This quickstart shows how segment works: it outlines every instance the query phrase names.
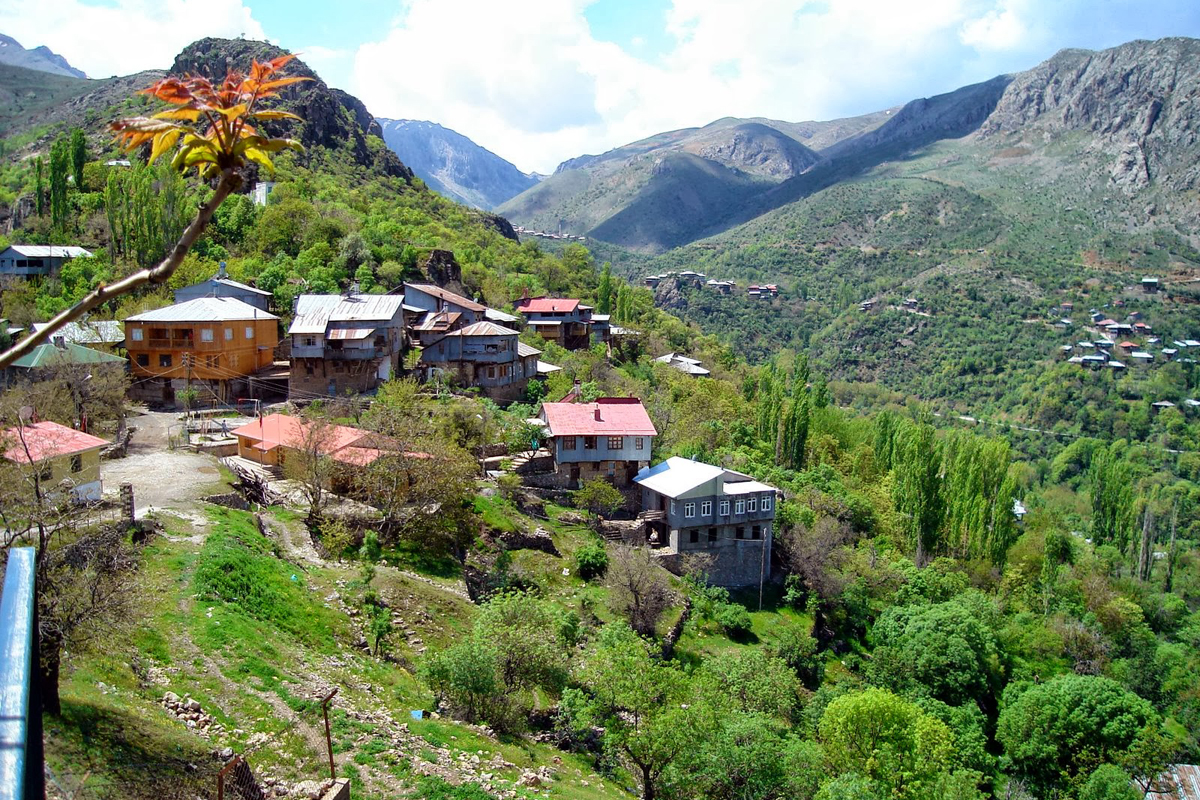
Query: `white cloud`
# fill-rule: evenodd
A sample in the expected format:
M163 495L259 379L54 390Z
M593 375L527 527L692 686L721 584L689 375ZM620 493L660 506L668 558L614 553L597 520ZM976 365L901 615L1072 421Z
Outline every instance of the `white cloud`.
M550 171L562 160L586 152L599 152L661 131L704 124L723 116L766 116L790 120L817 119L870 111L912 98L912 85L924 86L923 95L960 86L961 64L979 49L1011 46L1021 33L1020 23L1004 0L840 0L816 4L785 0L745 0L734 7L725 0L675 0L667 15L667 31L674 43L666 53L627 52L613 43L594 40L583 15L587 0L531 0L517 4L477 0L408 0L406 10L384 37L359 47L350 88L379 116L433 120L459 131L527 170Z
M28 48L45 45L94 78L128 74L151 68L169 68L180 50L192 41L207 36L234 38L244 34L247 38L266 39L265 32L242 0L116 0L100 7L76 0L0 0L0 17L4 31Z

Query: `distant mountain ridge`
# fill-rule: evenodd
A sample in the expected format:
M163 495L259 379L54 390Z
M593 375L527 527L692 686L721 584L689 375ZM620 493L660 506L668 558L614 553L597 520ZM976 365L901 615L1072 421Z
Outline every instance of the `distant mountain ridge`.
M0 63L69 77L88 78L84 72L74 67L62 56L55 53L45 46L40 46L27 50L16 39L0 33Z
M583 156L563 162L552 177L496 209L512 221L532 228L586 235L640 252L660 252L726 231L848 180L857 180L889 164L953 141L979 150L978 181L987 182L992 151L1046 159L1045 169L1066 171L1086 184L1098 173L1118 185L1126 196L1149 191L1146 208L1171 209L1176 221L1200 224L1200 212L1186 195L1200 186L1196 157L1200 141L1194 122L1200 113L1200 41L1170 37L1155 41L1136 41L1102 51L1065 50L1026 72L1003 76L866 116L825 123L790 123L761 119L722 119L704 127L662 133L599 155ZM702 159L685 166L685 156Z
M377 122L381 128L384 141L430 188L453 200L482 209L490 210L535 185L541 180L541 176L522 172L514 165L459 133L433 122L379 118Z

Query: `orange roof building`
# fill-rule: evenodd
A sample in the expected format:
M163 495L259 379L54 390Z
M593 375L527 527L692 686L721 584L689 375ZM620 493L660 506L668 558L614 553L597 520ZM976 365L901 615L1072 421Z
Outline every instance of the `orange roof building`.
M5 460L30 469L44 491L52 495L65 485L73 499L80 502L97 501L101 498L100 450L108 445L108 441L51 421L44 421L5 430L0 436L0 446Z

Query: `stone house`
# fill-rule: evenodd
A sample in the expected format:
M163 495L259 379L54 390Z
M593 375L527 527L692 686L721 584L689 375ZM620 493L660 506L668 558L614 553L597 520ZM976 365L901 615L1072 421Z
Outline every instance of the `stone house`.
M636 398L604 397L590 403L565 402L543 403L539 415L545 426L554 471L565 485L573 487L598 477L608 478L618 487L630 486L638 471L649 464L652 442L657 432L640 400Z
M189 387L199 388L202 402L234 403L239 397L254 397L250 376L259 370L272 367L275 349L279 343L279 318L234 298L202 297L129 317L125 321L126 345L133 378L130 394L133 399L153 404L175 405L177 392Z
M651 541L680 556L695 553L710 555L713 560L708 569L711 581L723 586L744 586L758 583L769 575L773 525L778 490L741 473L688 459L673 457L655 466L642 469L634 479L640 490L640 504L651 531Z
M0 434L0 445L5 460L37 471L44 491L53 496L63 487L67 487L72 499L77 502L97 501L101 499L100 451L110 442L52 421L42 421L11 428Z
M295 316L289 330L291 365L289 383L289 397L300 398L372 392L399 370L405 343L403 298L395 295L350 295L302 295L296 299Z
M439 372L463 387L477 387L488 397L501 401L514 401L522 396L530 379L537 377L540 351L519 341L516 331L489 321L475 323L450 332L422 349L419 363L423 380L431 380Z

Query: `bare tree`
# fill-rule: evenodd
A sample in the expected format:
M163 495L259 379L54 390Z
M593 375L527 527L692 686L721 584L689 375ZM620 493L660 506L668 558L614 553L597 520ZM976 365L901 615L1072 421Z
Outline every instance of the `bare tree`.
M642 635L654 635L658 621L672 604L674 594L670 588L665 571L656 561L647 548L638 548L622 545L614 548L607 573L606 584L610 594L609 601L611 609L625 618L633 630Z
M308 524L315 528L321 521L326 500L337 466L330 454L334 437L334 425L319 411L311 410L305 418L301 441L292 443L284 460L285 475L298 483L309 506Z

